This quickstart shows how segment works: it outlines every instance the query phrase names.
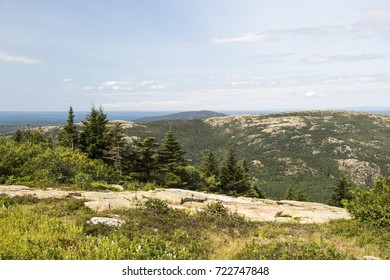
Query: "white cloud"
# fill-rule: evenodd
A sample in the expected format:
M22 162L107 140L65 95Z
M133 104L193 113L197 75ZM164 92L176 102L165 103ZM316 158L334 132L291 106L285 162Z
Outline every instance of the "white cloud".
M98 87L101 91L105 89L116 90L114 91L121 89L130 90L133 88L128 85L130 85L133 83L129 81L118 81L112 80L110 81L106 81L100 84L100 86Z
M347 62L351 62L368 60L379 59L386 57L386 55L382 54L361 54L357 55L338 55L324 56L314 55L307 58L302 59L302 63L313 64L332 63Z
M145 101L123 102L106 103L102 104L102 106L108 109L131 109L135 108L142 109L160 109L164 107L172 107L179 108L185 104L184 102L171 100L172 101Z
M309 97L321 97L325 95L319 94L315 91L310 91L305 93L304 92L304 96Z
M36 64L41 63L41 60L27 57L23 56L15 56L11 55L8 53L0 50L0 61L9 62L13 62L25 64Z
M390 37L390 5L381 5L383 6L364 10L363 11L360 19L355 22L347 24L316 26L312 26L297 28L284 28L244 34L239 36L227 37L217 37L210 40L211 44L220 44L254 42L261 42L288 36L351 36L357 38L373 36L381 36Z
M168 87L165 85L154 85L150 86L150 89L153 90L158 90L165 89Z
M142 86L146 85L150 85L155 83L155 81L153 80L143 80L139 82L138 85Z
M213 38L211 39L211 43L214 44L220 44L235 43L254 42L264 41L268 39L269 39L270 36L267 34L252 33L248 33L240 36L234 37L229 37Z
M71 82L73 80L70 78L64 78L63 77L62 82L67 83L67 82Z
M88 91L88 90L92 90L94 88L90 86L85 86L83 87L82 88L82 89Z

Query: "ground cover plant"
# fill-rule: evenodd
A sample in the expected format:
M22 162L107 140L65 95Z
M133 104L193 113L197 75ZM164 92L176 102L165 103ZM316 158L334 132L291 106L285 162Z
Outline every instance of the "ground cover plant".
M57 199L51 198L38 200L34 197L8 197L1 194L0 223L0 259L105 259L109 260L120 259L299 259L361 259L368 255L390 260L390 251L386 245L390 240L390 234L382 229L377 229L354 220L343 220L333 221L323 224L301 224L294 222L285 223L263 222L250 222L235 213L230 212L219 203L210 204L204 212L192 212L169 208L164 201L154 199L142 206L132 209L115 210L98 214L85 206L82 200L71 198ZM95 215L119 218L125 222L120 228L99 224L94 226L88 222Z

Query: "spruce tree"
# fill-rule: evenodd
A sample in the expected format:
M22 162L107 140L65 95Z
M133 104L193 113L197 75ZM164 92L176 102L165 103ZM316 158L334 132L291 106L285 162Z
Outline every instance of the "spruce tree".
M143 182L154 181L157 175L159 167L157 159L157 149L159 145L154 137L145 137L142 141L136 140L133 143L133 151L134 159L132 171L134 172L134 177L139 180Z
M103 111L102 107L96 108L94 105L91 109L91 111L83 123L84 127L81 133L81 150L87 154L89 158L96 159L104 159L104 155L109 149L111 142L108 126L107 124L108 122L106 114Z
M68 111L68 115L67 122L64 126L60 131L58 137L58 141L61 146L68 147L72 149L73 150L75 150L79 143L79 134L76 127L74 123L74 114L73 109L71 106Z
M175 173L182 167L186 165L187 161L184 157L185 153L182 148L182 147L177 140L171 128L166 134L162 142L161 149L158 154L158 158L159 162L164 170L171 173Z
M186 170L187 162L189 161L184 158L185 153L176 138L171 128L166 134L162 142L161 147L158 153L158 161L160 168L161 182L168 187L185 187L188 183L187 179L188 175Z
M285 195L285 199L288 200L296 200L296 196L297 198L294 188L290 186L290 187L287 188Z
M307 195L305 191L301 190L298 190L296 198L297 201L307 201L308 199L307 200Z
M216 178L220 177L219 176L219 168L218 163L215 156L212 151L208 150L204 150L202 154L202 161L200 164L199 169L201 173L205 178L214 176Z
M351 188L351 184L345 176L342 177L342 178L338 180L335 186L334 186L332 194L328 201L328 204L333 206L340 207L344 207L343 202L343 200L350 200L351 198L351 194L350 190Z
M122 177L123 163L126 151L124 136L121 125L119 122L115 122L109 128L109 137L111 141L110 145L108 149L105 153L104 158L110 162L114 167L120 177Z
M234 151L231 147L228 151L226 156L221 166L220 180L222 192L230 195L245 194L250 188L249 175L249 171L244 161L240 161L238 162L235 158Z

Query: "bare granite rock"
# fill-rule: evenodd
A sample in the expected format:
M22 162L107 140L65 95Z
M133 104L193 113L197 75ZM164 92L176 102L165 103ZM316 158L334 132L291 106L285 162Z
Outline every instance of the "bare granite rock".
M150 191L115 191L109 192L87 191L79 191L76 196L71 192L59 190L36 190L21 186L0 186L0 193L4 193L10 196L23 195L34 195L40 198L53 197L60 198L72 196L76 198L88 200L85 205L94 210L100 212L121 208L134 208L140 206L149 198L158 198L167 202L170 207L180 209L189 209L195 211L201 211L210 203L219 201L231 211L236 211L247 219L254 221L272 221L281 222L296 221L302 223L321 223L326 222L332 219L350 219L350 216L345 209L331 206L320 203L291 201L285 200L277 201L266 199L257 199L245 197L232 197L225 195L212 194L179 189L158 189Z
M95 225L100 224L108 225L109 226L118 227L118 228L124 224L124 221L115 218L103 217L92 217L88 223L91 224Z

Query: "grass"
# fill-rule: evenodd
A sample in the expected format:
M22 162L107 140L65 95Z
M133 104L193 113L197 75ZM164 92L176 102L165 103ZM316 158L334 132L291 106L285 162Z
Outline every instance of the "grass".
M337 220L322 224L300 224L296 222L285 223L263 222L248 222L233 213L229 213L218 204L210 205L207 211L195 213L167 208L162 201L152 201L142 208L97 213L84 206L83 201L74 198L58 199L38 199L30 196L10 198L0 195L0 259L132 259L313 259L361 259L365 256L372 256L384 259L390 259L390 233L383 230L373 229L352 220ZM126 223L119 228L102 225L89 225L88 220L94 216L118 217Z

